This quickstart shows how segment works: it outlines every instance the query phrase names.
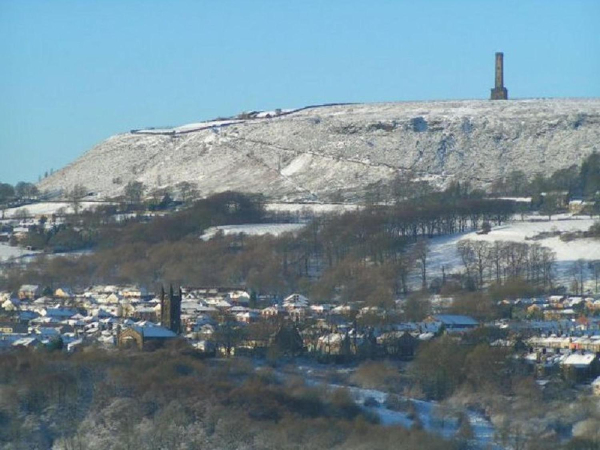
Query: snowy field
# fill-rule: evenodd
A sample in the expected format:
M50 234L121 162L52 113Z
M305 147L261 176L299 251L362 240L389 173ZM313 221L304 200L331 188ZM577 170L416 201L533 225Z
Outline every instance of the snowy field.
M12 208L4 210L4 219L13 218L25 209L28 217L41 215L45 215L49 216L57 213L60 209L64 209L66 213L73 213L72 203L64 202L41 202L38 203L26 205L16 208ZM88 202L85 201L80 203L81 210L87 210L94 209L101 205L110 203Z
M29 250L24 249L19 247L13 247L6 244L0 244L0 262L4 262L13 259L22 257L28 255L37 254L37 252Z
M566 272L570 264L578 259L590 260L600 260L600 240L588 238L584 239L576 239L570 242L562 242L558 236L534 240L530 239L541 232L566 231L587 231L597 220L586 217L563 214L554 216L550 222L547 217L535 216L527 216L523 222L517 218L507 224L493 228L488 235L478 235L474 232L433 238L430 242L430 248L431 252L429 258L431 276L441 276L441 269L443 265L447 274L460 272L464 269L457 248L457 244L461 239L481 240L490 242L501 241L524 242L530 244L537 243L554 251L556 255L558 278L560 282L566 280Z
M218 226L209 228L200 238L204 240L208 240L216 236L220 232L227 236L228 235L243 234L251 236L259 236L269 234L274 236L278 236L287 232L296 232L303 228L306 225L302 224L274 223L276 224L253 224L231 225Z
M297 213L305 212L306 211L316 215L332 213L341 213L349 211L355 211L361 209L361 205L351 204L325 203L267 203L265 206L266 211Z

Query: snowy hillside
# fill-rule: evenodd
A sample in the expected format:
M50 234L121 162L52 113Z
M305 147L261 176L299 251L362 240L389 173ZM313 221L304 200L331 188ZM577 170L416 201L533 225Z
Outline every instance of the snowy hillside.
M80 183L101 196L111 196L121 193L128 181L139 180L151 188L189 181L197 183L202 194L234 189L249 192L261 192L276 200L324 200L342 190L350 197L371 183L392 178L398 173L409 170L442 183L454 178L486 184L516 168L527 173L550 172L580 162L585 155L600 148L600 99L544 99L535 100L488 101L484 100L341 105L312 107L275 114L257 114L250 117L193 124L170 129L147 129L113 136L95 147L71 164L40 183L40 189L55 191Z

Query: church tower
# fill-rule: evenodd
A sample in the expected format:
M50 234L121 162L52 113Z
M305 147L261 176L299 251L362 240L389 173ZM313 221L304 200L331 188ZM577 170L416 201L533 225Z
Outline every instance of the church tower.
M491 100L508 100L508 90L504 87L503 72L503 52L497 52L495 56L495 87L491 91Z
M161 325L177 334L181 334L181 305L182 293L180 288L177 295L175 295L171 284L168 298L166 295L163 287L161 285Z

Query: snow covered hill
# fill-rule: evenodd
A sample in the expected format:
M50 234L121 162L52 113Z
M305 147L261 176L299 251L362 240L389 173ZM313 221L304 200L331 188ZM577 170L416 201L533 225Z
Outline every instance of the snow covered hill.
M523 170L529 175L539 172L549 173L579 162L594 150L600 150L600 99L533 99L526 100L493 101L479 100L337 105L312 107L269 114L265 113L224 120L193 124L170 129L147 129L113 136L90 150L74 162L38 184L42 190L59 191L81 183L101 197L117 195L130 180L137 180L152 188L177 184L182 181L196 182L203 195L230 189L248 192L261 192L275 200L311 200L324 201L340 191L350 198L370 184L409 170L442 183L453 179L468 180L483 184L488 183L512 170Z

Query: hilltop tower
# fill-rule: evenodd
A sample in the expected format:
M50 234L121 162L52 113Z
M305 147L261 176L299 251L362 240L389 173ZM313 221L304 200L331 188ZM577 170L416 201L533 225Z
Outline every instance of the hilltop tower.
M171 284L168 299L165 294L164 287L161 287L161 325L177 334L181 334L181 302L182 296L181 287L179 290L178 295L175 295Z
M508 90L504 87L503 72L503 53L498 51L495 55L495 87L491 91L491 100L508 100Z

